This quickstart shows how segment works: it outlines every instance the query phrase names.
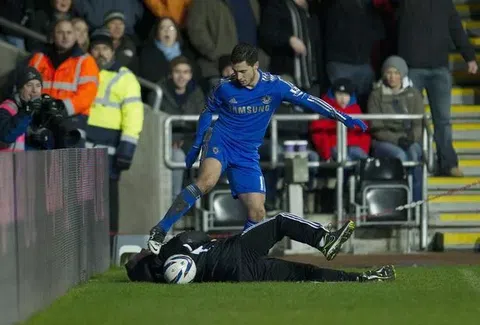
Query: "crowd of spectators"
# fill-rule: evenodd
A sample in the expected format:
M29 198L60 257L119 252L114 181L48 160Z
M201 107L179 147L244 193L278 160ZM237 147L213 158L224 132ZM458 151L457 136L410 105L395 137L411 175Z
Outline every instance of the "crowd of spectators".
M296 84L300 88L324 99L338 109L348 113L399 114L424 112L422 92L425 88L431 108L434 126L439 175L461 177L457 155L452 145L450 110L452 79L448 63L448 55L453 45L463 56L469 73L476 74L475 50L470 44L452 0L149 0L0 0L1 16L52 38L54 26L58 20L73 19L74 35L79 51L88 52L91 33L100 28L108 30L113 40L115 61L139 76L160 86L164 93L161 110L169 114L197 114L201 112L205 95L219 79L232 73L228 55L238 42L247 42L260 48L260 67ZM369 134L348 133L348 159L355 160L370 156L393 157L410 161L422 160L420 121L377 121L370 123ZM280 141L295 138L312 140L310 160L330 160L336 157L335 123L323 121L280 124ZM195 128L187 124L174 129L174 160L183 161ZM42 51L46 45L0 28L0 37L11 44L31 52ZM420 199L421 170L413 169L415 199ZM174 174L173 196L182 188L183 171ZM296 113L300 108L283 106L278 113ZM142 90L143 102L152 103L152 95ZM276 204L267 200L267 206ZM267 152L262 158L269 159Z

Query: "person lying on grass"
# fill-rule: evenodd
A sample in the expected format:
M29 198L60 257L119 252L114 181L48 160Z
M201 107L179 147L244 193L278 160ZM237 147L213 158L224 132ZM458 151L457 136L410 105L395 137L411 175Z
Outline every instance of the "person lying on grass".
M395 268L391 265L383 266L379 268L362 273L350 272L316 267L312 265L287 261L268 257L268 253L275 243L281 240L286 236L293 240L307 244L318 249L330 260L334 258L340 249L342 244L347 241L353 232L355 225L352 221L346 222L344 226L335 232L331 232L318 223L309 221L290 213L282 212L273 217L262 222L241 233L222 240L213 239L203 232L195 231L184 232L177 235L162 246L157 256L148 250L143 250L131 258L125 266L130 281L155 282L165 282L164 275L164 263L171 256L179 254L190 256L194 260L197 271L193 282L244 282L267 281L293 281L338 282L343 281L360 282L395 280Z

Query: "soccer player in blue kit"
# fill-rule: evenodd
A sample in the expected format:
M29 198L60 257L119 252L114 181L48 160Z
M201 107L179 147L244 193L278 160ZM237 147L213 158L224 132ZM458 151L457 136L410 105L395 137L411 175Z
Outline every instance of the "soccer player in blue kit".
M245 226L245 230L263 220L266 214L265 207L265 182L260 168L258 151L272 116L283 101L287 101L309 109L328 118L340 121L349 128L359 127L364 131L368 128L361 120L355 119L338 111L322 100L304 92L292 84L283 80L278 76L259 70L258 49L250 44L240 43L231 52L231 61L234 72L232 77L223 80L213 89L199 118L195 142L186 157L186 168L192 168L202 148L202 155L199 175L196 181L188 186L178 195L162 220L151 229L148 247L151 252L158 254L167 232L194 204L196 200L211 190L216 184L223 172L226 172L233 197L241 200L247 208L248 216ZM355 225L350 221L338 230L326 236L321 250L329 261L333 259L344 242L352 235ZM213 114L219 114L218 120L209 132Z

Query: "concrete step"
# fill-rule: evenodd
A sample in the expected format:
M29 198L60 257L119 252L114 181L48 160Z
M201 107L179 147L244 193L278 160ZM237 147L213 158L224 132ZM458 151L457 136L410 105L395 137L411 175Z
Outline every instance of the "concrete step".
M429 191L432 190L444 190L457 189L465 187L471 184L476 184L465 190L472 191L480 191L480 177L428 177L428 187Z
M480 153L465 153L457 152L459 160L461 161L472 160L476 160L480 159Z
M467 249L469 250L478 249L478 245L480 244L480 233L477 228L476 230L451 231L439 232L435 234L434 239L432 244L434 251L442 251L452 249Z
M453 140L473 140L480 139L480 123L459 123L455 121L452 125L453 136ZM433 127L433 125L430 126Z
M450 213L454 212L471 213L480 213L480 195L468 194L461 194L447 195L436 197L435 194L429 194L429 213L432 214Z
M480 88L474 87L454 87L451 92L451 105L469 105L480 104ZM427 106L429 104L428 101L426 90L423 91L424 98L424 102Z
M463 70L456 70L452 72L453 82L454 85L459 86L471 87L476 86L480 83L480 77L478 74L476 75L469 74L467 70L465 69L461 69Z
M480 176L480 159L472 159L470 160L460 160L459 162L459 166L466 176Z

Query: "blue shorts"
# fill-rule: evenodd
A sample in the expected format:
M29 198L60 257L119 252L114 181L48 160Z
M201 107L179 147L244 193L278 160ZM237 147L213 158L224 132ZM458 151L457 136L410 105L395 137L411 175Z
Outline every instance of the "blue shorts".
M217 132L207 132L202 147L202 152L201 161L207 158L213 158L219 161L222 166L222 175L225 171L229 182L232 196L236 199L239 194L248 193L261 193L265 194L266 190L264 177L260 167L258 150L253 151L243 150L240 146L229 143L226 139L222 139L221 133Z

